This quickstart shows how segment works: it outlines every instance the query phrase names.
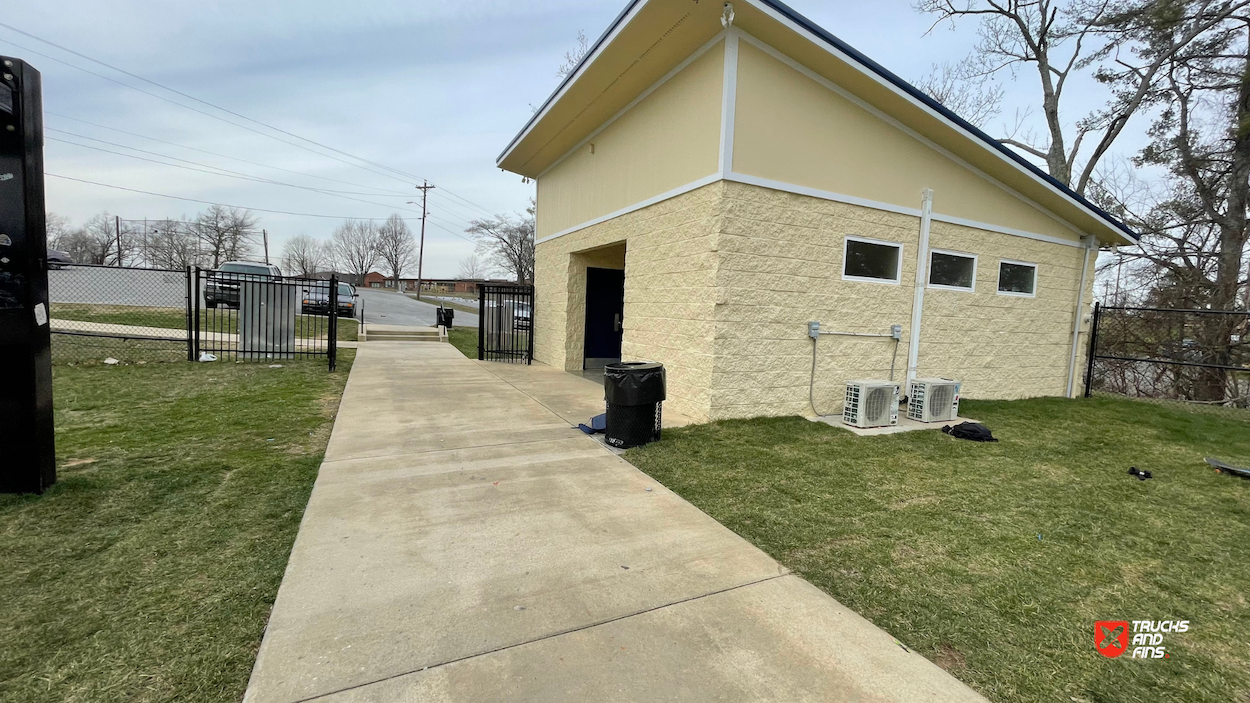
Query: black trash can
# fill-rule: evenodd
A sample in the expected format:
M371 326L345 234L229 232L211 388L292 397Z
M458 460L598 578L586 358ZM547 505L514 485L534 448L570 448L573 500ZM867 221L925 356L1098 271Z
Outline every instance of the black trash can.
M622 362L607 365L604 370L604 380L606 407L606 442L611 446L623 449L642 445L660 439L662 403L666 398L665 371L662 364L653 362Z
M453 326L454 314L455 310L450 308L443 308L443 324L449 331Z

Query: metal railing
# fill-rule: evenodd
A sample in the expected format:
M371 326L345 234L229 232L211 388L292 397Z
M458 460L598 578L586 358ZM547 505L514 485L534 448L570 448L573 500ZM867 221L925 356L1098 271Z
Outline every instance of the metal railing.
M478 359L531 364L533 359L534 287L527 285L480 285L479 310Z
M1246 406L1250 390L1250 311L1111 306L1095 304L1085 379L1085 395L1102 392L1145 398Z
M138 363L153 361L196 361L210 358L253 361L326 357L331 371L336 367L338 342L356 339L358 299L340 297L340 281L227 272L189 267L181 270L67 265L49 269L50 312L54 359L64 363L128 361Z

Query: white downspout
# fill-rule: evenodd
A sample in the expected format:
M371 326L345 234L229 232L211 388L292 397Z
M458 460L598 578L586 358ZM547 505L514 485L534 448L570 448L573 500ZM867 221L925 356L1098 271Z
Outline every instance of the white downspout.
M922 205L912 313L909 335L908 361L906 383L902 395L908 395L911 382L917 377L924 294L927 276L927 270L933 195L933 190L925 187L922 191Z
M1085 305L1084 296L1088 275L1091 254L1098 246L1096 238L1089 236L1085 236L1081 238L1085 245L1083 265L1077 299L1076 311L1072 335L1072 344L1066 393L1066 397L1071 398L1073 394L1081 329L1085 314L1084 309Z

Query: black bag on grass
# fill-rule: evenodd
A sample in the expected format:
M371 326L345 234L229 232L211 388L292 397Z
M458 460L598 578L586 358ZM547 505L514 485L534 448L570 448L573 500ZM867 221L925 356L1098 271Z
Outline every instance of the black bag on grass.
M965 422L953 427L949 425L943 427L942 431L951 436L960 439L981 442L996 442L999 440L994 438L990 429L983 424L971 422Z

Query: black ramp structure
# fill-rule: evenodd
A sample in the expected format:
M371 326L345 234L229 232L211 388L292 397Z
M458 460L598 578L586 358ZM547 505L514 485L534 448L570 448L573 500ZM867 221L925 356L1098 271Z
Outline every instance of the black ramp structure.
M43 135L40 73L19 59L0 56L0 493L41 493L56 480L52 404L52 392L43 163Z

